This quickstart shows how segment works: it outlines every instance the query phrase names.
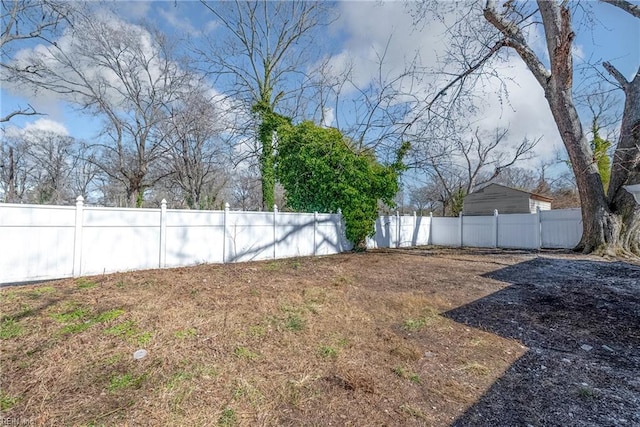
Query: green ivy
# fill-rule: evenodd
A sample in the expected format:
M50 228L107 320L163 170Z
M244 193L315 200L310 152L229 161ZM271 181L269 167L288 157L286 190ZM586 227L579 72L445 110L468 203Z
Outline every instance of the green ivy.
M593 151L594 160L596 161L599 173L605 192L607 191L611 174L611 160L608 154L608 151L611 146L611 142L602 138L599 134L599 127L597 123L597 119L594 117L592 124L593 139L591 142L591 147Z
M287 206L298 211L315 212L335 212L341 208L346 225L346 236L354 245L356 249L363 249L366 237L373 235L375 222L378 214L378 200L392 207L394 197L399 188L398 181L399 174L403 169L402 158L410 146L406 143L398 150L396 162L388 166L380 164L371 151L359 151L335 128L321 128L308 120L296 126L288 125L278 127L278 161L276 169L277 175L286 192Z
M260 116L261 122L258 131L258 138L261 144L261 148L260 165L263 202L263 209L270 210L273 208L275 201L275 184L276 180L275 171L275 165L276 161L275 154L274 133L276 133L279 127L288 125L292 122L290 119L274 112L270 105L264 102L260 102L253 106L253 111Z

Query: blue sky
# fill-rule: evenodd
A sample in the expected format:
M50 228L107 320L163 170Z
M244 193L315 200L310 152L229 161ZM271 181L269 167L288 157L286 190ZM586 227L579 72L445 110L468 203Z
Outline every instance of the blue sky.
M405 59L418 50L425 61L438 50L437 44L442 43L442 34L434 27L428 26L419 32L411 25L412 19L402 2L377 2L340 2L334 5L340 16L326 31L318 45L321 53L330 57L338 65L348 56L354 64L358 82L365 85L375 74L371 66L372 52L389 43L389 53L385 67L390 73L403 67ZM506 107L497 100L490 100L477 118L477 122L489 128L498 124L510 126L512 141L519 141L523 136L544 137L537 151L541 158L552 158L561 145L557 132L541 90L522 62L514 54L504 66L504 73L515 80L509 84L510 105ZM595 63L608 59L630 80L640 64L640 20L612 6L593 1L583 2L592 13L592 29L585 25L577 28L575 65L581 65L584 60ZM206 34L212 35L221 30L212 16L198 1L170 1L156 2L122 1L113 3L119 18L134 23L145 21L150 22L172 37L188 35L195 44ZM3 114L17 106L32 103L47 116L15 118L8 126L24 127L37 121L44 127L53 126L66 129L70 135L83 139L92 139L97 135L100 125L98 121L75 110L72 106L53 97L40 95L36 98L3 87L0 92Z

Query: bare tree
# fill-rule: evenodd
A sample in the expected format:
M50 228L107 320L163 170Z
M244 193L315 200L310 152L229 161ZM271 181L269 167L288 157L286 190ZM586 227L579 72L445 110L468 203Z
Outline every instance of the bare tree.
M28 64L18 65L6 60L12 57L14 52L21 47L25 47L29 43L36 41L51 43L53 38L63 27L71 13L74 6L72 2L49 0L2 0L0 43L0 64L1 74L0 81L7 82L15 79L17 75L30 74L36 71ZM7 122L17 116L30 116L39 114L32 105L28 105L3 114L0 118L0 122Z
M49 204L67 204L72 202L77 195L87 196L95 174L90 172L94 169L85 159L82 146L74 138L51 131L37 130L30 130L4 138L0 147L0 188L6 202Z
M419 102L418 97L415 93L420 74L417 56L408 60L402 65L392 64L389 58L391 46L390 37L381 49L372 48L374 56L365 67L355 67L353 58L341 59L338 64L332 63L331 58L325 58L314 71L308 82L307 99L300 103L307 107L305 112L316 121L326 126L332 126L351 139L354 148L360 151L368 150L374 152L380 159L394 161L403 142L415 139L414 135L406 131L407 120L411 118L413 110Z
M2 192L4 202L9 203L16 203L25 202L25 196L32 184L31 179L33 166L28 160L27 154L28 150L27 143L23 139L13 138L3 138L0 142L0 189Z
M434 212L443 207L442 198L441 187L437 185L438 184L433 182L423 186L415 186L409 189L409 201L420 217L427 213ZM442 214L444 217L444 212Z
M257 174L252 174L250 170L247 170L236 173L233 178L231 185L231 196L230 203L232 207L240 209L244 211L259 210L261 209L260 179Z
M169 181L178 186L188 208L211 208L217 199L219 191L226 185L227 175L224 170L230 162L231 152L228 138L232 137L227 130L224 115L215 105L216 97L209 95L207 89L195 81L180 97L176 105L170 107L169 116L163 127L167 149L167 159L170 172Z
M570 6L566 2L538 1L538 12L544 28L550 63L549 70L527 42L521 24L513 19L515 5L498 10L494 0L488 0L484 12L485 19L500 31L505 46L514 49L525 63L543 89L571 162L582 203L583 235L577 249L587 252L616 254L621 251L640 254L640 207L635 201L632 195L623 189L623 185L640 183L640 142L637 130L640 125L640 73L636 72L635 77L629 81L609 62L602 63L608 73L612 75L626 96L620 136L613 162L609 191L605 193L589 142L582 127L573 98L573 66L572 47L575 34L572 27ZM637 7L626 1L610 2L637 17Z
M172 59L169 45L163 35L138 26L125 23L107 14L100 14L83 17L74 21L74 25L65 33L64 40L40 50L34 50L28 58L22 60L34 65L38 72L33 75L23 77L29 84L65 95L67 99L81 107L86 112L104 119L102 141L98 143L103 153L93 161L113 180L120 182L125 190L128 206L142 206L145 189L151 187L167 173L156 164L167 152L160 126L167 117L166 108L176 101L188 77Z
M78 142L76 148L74 160L74 165L71 171L70 184L74 197L81 196L89 203L92 199L97 187L97 181L101 173L101 171L95 160L97 155L95 147L85 142Z
M463 92L469 76L497 73L488 66L499 53L505 51L515 52L523 61L543 90L567 152L575 177L581 201L583 226L583 236L575 250L605 254L631 253L640 254L640 207L623 186L640 182L640 159L637 127L640 122L640 73L636 72L631 80L626 79L612 64L606 62L602 64L626 97L619 139L614 157L609 191L605 194L591 147L579 118L574 97L573 42L575 35L572 25L572 3L554 0L531 2L501 2L499 6L495 0L488 0L467 5L465 10L478 10L475 6L480 6L484 20L459 21L450 27L460 32L462 40L469 40L467 30L480 34L483 42L470 41L469 45L475 46L475 55L464 56L465 68L458 70L427 104L427 110L432 111L432 107L442 100L446 101L448 91ZM530 44L526 34L536 25L541 25L544 31L548 59L540 57ZM638 18L638 6L624 0L606 1ZM422 5L418 18L424 17L434 3L427 0Z
M330 19L329 10L322 2L300 1L277 2L257 1L209 2L202 0L203 5L217 18L225 34L221 37L215 32L207 50L199 50L208 71L214 76L216 83L224 87L226 92L245 102L245 109L255 111L260 122L266 114L273 113L283 104L296 99L295 94L301 90L301 81L305 80L304 73L315 49L311 48L314 31ZM258 144L264 209L271 209L274 199L275 182L274 167L274 143L271 133L267 131ZM245 127L255 130L255 125Z
M441 187L441 192L439 200L442 204L444 212L448 212L455 216L461 208L462 198L466 195L472 193L476 188L495 180L504 171L518 163L531 157L532 152L539 140L532 140L525 138L514 147L507 147L505 142L509 129L497 129L492 133L484 132L477 128L471 133L466 136L455 133L442 138L434 138L415 145L413 154L414 162L414 167L425 171L432 181Z
M541 180L547 180L544 173L545 165L538 165L537 171L514 166L503 169L499 175L490 181L492 182L526 191L533 191L537 184ZM484 182L487 178L486 176L481 178Z
M70 202L75 198L72 192L71 177L77 160L75 140L68 136L50 132L42 131L29 136L27 158L32 166L32 180L33 184L31 201L40 204L65 204Z

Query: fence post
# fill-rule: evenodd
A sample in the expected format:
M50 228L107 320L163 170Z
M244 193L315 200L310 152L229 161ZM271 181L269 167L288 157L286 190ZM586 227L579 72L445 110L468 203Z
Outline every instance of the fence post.
M461 211L459 214L459 246L462 247L463 247L463 214Z
M222 260L223 264L228 262L227 261L227 232L228 216L230 208L230 205L227 201L224 206L223 225L223 234L222 245L223 243L222 252Z
M277 233L277 221L278 207L275 203L273 206L273 259L276 259L276 251L277 239L276 241Z
M497 209L494 209L493 226L494 232L493 241L494 239L493 245L494 249L498 247L498 217L499 213Z
M417 215L416 211L413 211L413 220L414 218L413 231L411 241L411 246L416 246L417 244L417 238L418 234L417 229Z
M400 247L401 227L401 222L400 224L401 218L398 209L396 212L396 248Z
M84 198L81 196L76 197L75 225L74 240L73 265L73 277L79 277L81 274L81 264L82 246L83 214L83 206Z
M314 220L313 239L313 255L316 256L317 254L317 235L318 217L318 211L314 212Z
M536 206L537 224L537 245L538 249L542 249L542 218L540 206Z
M433 244L432 231L433 233L433 213L432 210L429 214L429 233L427 241L428 246Z
M160 245L159 264L159 268L165 268L166 264L166 224L167 208L167 204L166 199L162 199L161 204L160 227Z
M337 214L339 217L339 234L338 239L339 237L340 252L344 252L346 245L346 234L344 226L342 212L341 208L337 208Z

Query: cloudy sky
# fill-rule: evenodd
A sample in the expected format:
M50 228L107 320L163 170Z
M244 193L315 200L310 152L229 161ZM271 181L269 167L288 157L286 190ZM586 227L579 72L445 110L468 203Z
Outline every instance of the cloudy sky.
M346 1L333 4L337 17L319 38L317 48L338 74L351 63L355 86L364 87L381 73L376 61L384 51L385 57L382 71L390 78L402 72L408 61L417 57L424 66L434 65L443 57L448 41L444 25L430 16L420 26L415 26L411 10L414 4L404 2ZM541 89L517 55L511 55L508 60L497 64L507 86L508 99L500 95L499 81L488 81L479 93L485 101L471 119L475 126L490 130L499 127L510 127L509 140L513 144L526 136L530 138L542 138L536 150L540 160L551 159L562 145ZM609 60L630 79L640 63L640 22L614 7L590 1L584 3L590 11L590 25L576 26L575 66ZM153 24L170 37L176 40L186 36L195 44L222 31L221 26L199 2L178 0L161 2L121 1L112 4L115 11L114 18L134 24L144 21ZM53 130L83 139L91 139L97 135L100 125L59 98L40 92L37 96L3 86L0 92L3 115L20 105L32 104L47 116L15 118L6 127ZM541 56L546 56L542 46L543 35L533 29L528 35L530 42ZM416 93L423 91L425 96L438 78L445 82L442 76L432 76L432 80L414 86ZM335 124L336 111L328 110L325 117L326 124ZM465 3L461 2L458 7L465 8ZM213 87L217 92L224 89Z

